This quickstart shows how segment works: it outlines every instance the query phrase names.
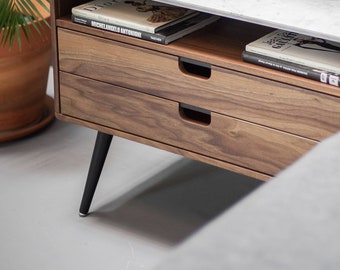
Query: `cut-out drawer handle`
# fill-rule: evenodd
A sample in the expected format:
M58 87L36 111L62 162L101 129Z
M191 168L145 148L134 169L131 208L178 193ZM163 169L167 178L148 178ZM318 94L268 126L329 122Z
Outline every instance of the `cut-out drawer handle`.
M209 125L211 122L211 112L207 110L197 107L182 103L180 103L179 106L179 112L181 117L185 120L203 125Z
M205 79L209 79L211 75L211 68L210 64L209 64L195 60L182 57L180 57L179 60L179 67L182 72L188 75L189 75Z

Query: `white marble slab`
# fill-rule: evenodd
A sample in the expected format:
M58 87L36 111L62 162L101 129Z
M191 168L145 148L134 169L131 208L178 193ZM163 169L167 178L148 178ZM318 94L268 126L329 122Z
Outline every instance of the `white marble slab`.
M212 0L208 1L204 0L157 0L160 2L181 6L194 9L201 11L250 22L305 34L327 39L340 42L340 0L287 0L283 1L273 0Z

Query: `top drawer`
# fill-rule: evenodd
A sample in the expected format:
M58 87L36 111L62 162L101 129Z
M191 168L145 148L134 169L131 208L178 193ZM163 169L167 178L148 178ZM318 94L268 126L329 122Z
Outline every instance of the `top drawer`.
M58 29L60 70L86 77L114 84L180 102L187 103L215 112L220 113L295 134L316 140L320 140L334 133L340 129L340 103L339 98L284 84L210 65L184 60L180 57L157 52L123 43L63 29Z

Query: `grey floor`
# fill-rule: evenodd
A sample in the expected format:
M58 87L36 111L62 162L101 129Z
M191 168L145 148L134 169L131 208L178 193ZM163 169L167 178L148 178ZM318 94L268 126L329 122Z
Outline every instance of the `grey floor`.
M91 208L92 214L85 218L78 217L78 210L96 135L94 130L62 122L56 120L44 130L30 137L13 142L0 144L0 269L8 270L43 269L49 270L88 269L151 269L173 249L216 216L261 184L262 182L184 158L174 154L120 138L114 137L102 175ZM48 94L53 95L53 80L50 75L48 86Z

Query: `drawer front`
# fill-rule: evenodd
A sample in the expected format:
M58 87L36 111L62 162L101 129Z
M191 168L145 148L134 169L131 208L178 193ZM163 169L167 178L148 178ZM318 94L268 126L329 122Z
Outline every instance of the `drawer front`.
M320 140L334 133L340 129L340 105L339 98L237 72L213 66L209 67L196 62L191 62L173 55L169 55L114 41L77 33L67 30L58 30L59 48L59 62L61 70L132 89L180 102L187 103L216 112L302 136L316 140Z
M78 76L60 72L60 91L61 113L70 116L100 125L156 141L210 157L271 175L275 174L299 157L313 146L315 142L296 136L284 133L215 113L172 101L109 84L96 81Z

